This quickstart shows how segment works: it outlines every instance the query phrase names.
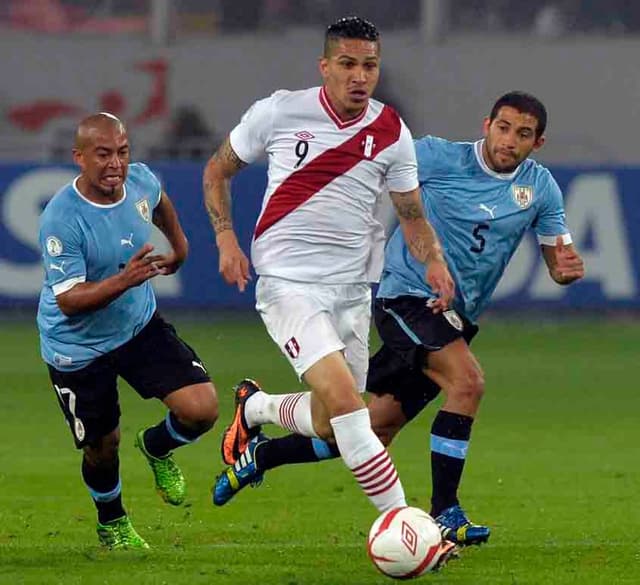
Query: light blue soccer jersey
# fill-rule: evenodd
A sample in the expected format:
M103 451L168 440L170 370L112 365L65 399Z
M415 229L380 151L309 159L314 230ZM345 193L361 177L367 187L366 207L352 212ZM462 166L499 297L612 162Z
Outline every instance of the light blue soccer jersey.
M156 308L155 296L149 281L128 290L102 309L66 317L58 307L55 297L78 283L99 281L118 273L136 252L150 239L152 214L161 197L161 184L145 164L135 163L130 165L124 186L125 196L117 203L106 205L95 204L81 195L76 186L77 179L60 190L47 205L40 218L39 239L45 271L45 278L40 296L37 319L40 334L41 354L45 362L62 371L71 371L81 369L102 355L122 345L138 333L148 323Z
M534 229L540 243L553 246L559 234L567 245L571 239L566 223L561 191L548 169L530 159L523 161L515 171L509 174L496 173L487 166L482 156L482 140L474 143L452 142L437 137L427 136L415 141L422 198L427 217L439 236L456 288L454 308L474 322L487 305L508 263L528 229ZM385 253L385 265L377 297L393 298L403 295L434 297L434 293L424 281L425 267L416 260L407 249L401 231L397 228L388 242Z

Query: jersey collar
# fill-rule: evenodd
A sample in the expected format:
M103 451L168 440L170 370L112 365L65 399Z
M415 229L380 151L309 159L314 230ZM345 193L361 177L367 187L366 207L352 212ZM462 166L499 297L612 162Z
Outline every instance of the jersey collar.
M118 201L114 203L110 204L99 204L92 201L85 197L79 190L77 186L77 182L80 177L81 176L77 176L73 181L72 185L75 192L82 200L91 205L95 207L104 209L113 208L118 206L122 204L125 200L127 196L126 184L123 184L123 197Z
M328 115L339 129L344 129L350 127L359 122L364 118L367 112L369 105L368 103L361 113L356 117L347 121L343 121L335 111L331 104L323 85L319 92L319 100L323 108Z
M487 175L500 180L509 181L513 180L520 170L522 163L510 173L499 173L490 168L486 163L482 151L485 140L481 139L474 143L474 152L476 160L482 169Z

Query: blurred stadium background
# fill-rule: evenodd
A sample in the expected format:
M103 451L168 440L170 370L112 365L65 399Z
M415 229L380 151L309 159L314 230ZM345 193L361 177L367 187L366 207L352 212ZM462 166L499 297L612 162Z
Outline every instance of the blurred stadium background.
M640 7L626 1L584 2L561 0L528 3L506 0L402 0L398 2L315 0L6 0L0 4L0 70L5 80L0 93L0 305L9 311L18 306L32 308L42 279L36 246L36 216L56 188L71 176L70 145L78 117L97 110L108 110L128 121L136 158L150 162L176 200L193 246L191 258L180 276L159 286L166 303L177 307L250 308L251 292L243 297L222 286L216 274L215 252L201 205L200 176L203 162L253 101L280 88L299 88L319 83L316 65L325 25L341 15L357 12L376 22L383 33L383 74L378 96L398 108L416 136L429 133L455 139L473 139L479 135L481 122L496 97L513 88L536 93L549 108L548 142L536 158L551 167L564 190L572 232L588 263L588 278L571 289L560 289L547 280L532 239L523 247L496 296L497 306L520 308L638 308L639 304L640 239L633 227L640 224L640 207L636 193L640 169L640 152L637 141L640 112L635 106L640 90L637 57L640 41ZM264 169L256 164L236 184L239 229L247 238L260 201Z
M375 515L340 470L335 481L317 470L282 472L266 490L267 505L278 510L280 497L291 497L290 510L266 519L257 495L242 496L253 524L246 526L246 507L215 512L208 504L207 488L219 466L217 435L180 457L193 479L194 516L161 510L130 445L135 429L161 413L126 393L123 397L123 469L127 469L125 494L144 532L161 550L150 570L141 559L111 564L93 553L91 505L76 471L77 460L39 358L34 317L42 276L37 247L37 216L57 188L76 175L69 156L73 132L79 117L99 109L113 112L128 122L135 158L149 163L163 180L178 209L191 243L191 256L178 276L156 282L160 301L208 363L222 395L222 420L232 411L228 387L243 375L254 375L276 389L293 388L297 383L253 314L253 289L241 296L218 278L215 248L201 200L201 175L205 160L252 102L280 88L296 89L320 83L316 66L326 25L340 16L356 13L375 22L382 32L383 75L377 96L398 108L416 136L429 133L455 139L475 139L493 101L508 90L523 89L540 97L550 112L547 143L536 158L550 167L564 191L569 225L587 264L587 279L567 289L550 282L532 238L523 244L498 291L475 348L487 371L487 397L463 488L473 515L497 527L492 546L465 556L439 583L640 583L638 553L623 527L638 525L637 414L640 403L637 391L640 290L640 185L639 108L640 3L618 0L588 2L576 0L395 0L1 0L0 5L0 343L0 375L8 402L0 411L0 583L119 583L122 571L131 571L138 583L239 583L301 583L379 582L358 546ZM427 507L426 420L407 431L393 452L414 503ZM241 172L234 184L235 222L246 249L265 181L265 167L258 163ZM70 573L62 560L74 556L83 573ZM352 559L350 580L340 572L346 557ZM322 494L318 501L307 494L306 486ZM609 519L621 532L610 534Z

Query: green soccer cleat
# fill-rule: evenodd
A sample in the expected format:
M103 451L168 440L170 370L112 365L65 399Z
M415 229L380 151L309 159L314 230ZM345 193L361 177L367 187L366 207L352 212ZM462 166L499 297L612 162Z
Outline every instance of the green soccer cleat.
M149 549L147 542L138 535L131 523L130 519L126 515L122 517L104 524L97 523L97 533L100 544L111 550L142 549Z
M180 469L173 459L171 452L162 458L155 457L147 452L144 442L144 435L145 429L138 431L135 442L135 445L146 458L154 474L156 490L165 502L175 506L181 505L184 501L186 496L186 483L183 475Z

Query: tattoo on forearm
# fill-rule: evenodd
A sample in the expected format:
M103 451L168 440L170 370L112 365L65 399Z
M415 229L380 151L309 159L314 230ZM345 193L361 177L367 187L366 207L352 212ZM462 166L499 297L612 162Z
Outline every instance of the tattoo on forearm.
M207 212L209 216L212 225L216 234L218 234L224 231L233 229L232 223L231 219L228 214L223 214L216 210L212 205L207 203Z
M231 202L229 190L229 178L246 165L237 155L231 146L228 136L213 156L212 159L221 170L223 176L228 178L221 180L213 180L206 169L203 186L205 195L207 213L216 235L224 231L233 229L231 217Z

